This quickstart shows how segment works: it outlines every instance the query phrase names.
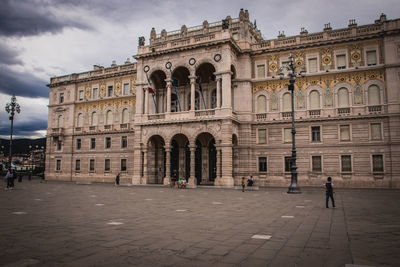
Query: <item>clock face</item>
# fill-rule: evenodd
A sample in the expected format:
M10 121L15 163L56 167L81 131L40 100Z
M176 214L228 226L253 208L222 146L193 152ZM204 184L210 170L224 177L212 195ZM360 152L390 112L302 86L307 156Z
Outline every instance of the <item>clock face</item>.
M221 54L217 54L214 56L214 60L217 62L219 62L220 61L222 57L221 58Z

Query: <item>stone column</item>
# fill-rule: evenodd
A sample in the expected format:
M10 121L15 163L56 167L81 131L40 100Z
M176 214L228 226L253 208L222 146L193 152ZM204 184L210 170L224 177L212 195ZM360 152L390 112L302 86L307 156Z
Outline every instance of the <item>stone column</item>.
M148 114L149 112L149 93L147 87L145 90L145 114Z
M221 106L221 77L219 76L217 76L217 80L216 95L216 108L220 108Z
M171 85L172 87L171 81L170 79L166 79L167 85L167 101L166 106L167 104L167 110L166 108L167 113L170 113L171 111Z
M221 144L222 160L222 177L216 179L214 184L218 186L231 187L235 186L234 185L234 181L232 175L233 166L232 151L232 144L223 144L222 146Z
M148 147L144 148L143 153L144 151L143 162L143 176L141 182L141 184L147 184L148 174L148 162L147 158L148 154L147 148Z
M136 88L138 88L136 91L137 94L136 99L136 113L140 115L141 114L143 114L143 90L140 90L139 88L142 88L143 84L136 83Z
M190 76L189 79L190 77L191 91L191 97L190 101L191 109L189 110L194 111L195 109L195 88L196 80L196 76Z
M170 175L171 171L170 170L171 166L170 157L171 151L171 147L169 145L165 145L166 159L166 176L164 178L164 182L163 180L164 185L169 185L170 181Z
M231 78L231 73L229 72L225 73L224 73L220 76L222 76L222 108L231 108L232 106L232 101L231 97L232 97Z
M195 156L196 146L190 146L190 176L189 180L188 185L193 188L197 187L197 180L195 176Z
M221 152L220 147L216 147L216 153L217 151L216 155L217 159L216 160L216 180L220 178L221 178Z

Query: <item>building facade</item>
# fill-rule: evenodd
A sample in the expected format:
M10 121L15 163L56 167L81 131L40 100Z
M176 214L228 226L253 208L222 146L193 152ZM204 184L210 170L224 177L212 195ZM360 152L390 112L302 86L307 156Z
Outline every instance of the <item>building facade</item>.
M230 17L215 23L204 21L202 25L171 32L151 30L149 44L140 36L135 64L128 60L122 65L113 64L110 68L95 66L93 71L52 78L49 86L50 96L46 159L46 179L53 180L113 182L116 174L121 173L122 182L137 184L167 184L173 174L186 178L191 186L201 185L232 186L239 184L242 176L254 175L256 186L288 186L290 182L291 134L291 97L287 79L279 80L280 68L287 65L290 53L298 70L306 73L305 77L297 78L295 86L295 108L297 159L299 186L320 186L327 176L332 176L337 186L345 187L400 188L400 19L388 20L383 14L373 24L359 26L351 19L347 28L334 30L327 24L322 32L310 34L303 28L298 36L286 37L282 32L275 40L264 40L259 30L249 19L248 11L240 10L239 17L234 19Z

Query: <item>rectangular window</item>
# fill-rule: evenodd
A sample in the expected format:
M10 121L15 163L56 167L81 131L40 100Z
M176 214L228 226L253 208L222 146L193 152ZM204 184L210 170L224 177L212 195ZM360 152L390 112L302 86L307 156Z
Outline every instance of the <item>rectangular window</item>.
M105 142L105 148L111 148L111 137L106 137Z
M383 160L383 155L373 155L372 158L373 168L373 172L382 172L384 171Z
M322 160L321 156L312 156L312 171L315 172L321 172L322 170Z
M98 88L93 88L93 99L97 99L98 97Z
M382 140L381 124L379 123L371 123L371 140Z
M108 86L107 95L108 97L112 97L113 93L113 86Z
M337 69L346 69L346 56L344 55L337 55L336 57Z
M129 83L125 83L123 86L123 94L125 95L129 95L129 91L130 87L129 89Z
M284 142L287 143L291 143L292 141L292 137L291 128L284 128Z
M126 148L127 146L127 136L122 136L121 139L121 148Z
M94 159L90 159L89 166L89 170L90 172L94 172L95 168L95 160Z
M266 172L267 170L267 158L265 157L259 157L259 172Z
M96 139L95 138L91 138L90 147L90 149L95 149L96 145Z
M76 160L75 169L76 171L80 171L80 160L78 159Z
M105 159L105 171L110 171L110 159Z
M261 144L265 144L266 142L266 129L258 129L258 143Z
M59 102L60 104L64 102L64 93L60 93L59 98Z
M84 91L82 90L80 90L78 96L80 101L84 99Z
M376 53L375 49L374 51L367 51L366 53L367 61L367 65L370 66L377 65Z
M263 64L261 65L257 65L257 78L265 78L265 65Z
M127 159L121 159L121 171L126 171L127 169Z
M76 139L76 149L79 150L81 149L81 139Z
M61 170L61 160L59 159L57 159L56 164L56 170L59 171Z
M311 128L312 138L312 142L319 142L321 141L320 126L312 126Z
M318 71L317 64L317 58L311 58L308 60L309 66L309 73L316 73Z
M286 157L284 158L285 162L285 172L290 172L291 170L291 157Z
M350 126L348 125L340 125L340 141L350 141Z
M342 155L341 158L341 167L342 165L341 170L343 172L350 172L352 171L351 156L352 155Z
M62 142L61 141L57 141L57 149L59 152L62 148Z

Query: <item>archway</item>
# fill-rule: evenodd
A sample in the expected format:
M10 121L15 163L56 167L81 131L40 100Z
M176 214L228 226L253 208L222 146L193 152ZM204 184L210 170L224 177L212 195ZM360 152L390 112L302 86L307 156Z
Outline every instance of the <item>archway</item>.
M165 107L166 99L166 75L163 71L159 70L157 70L150 75L150 79L152 83L152 88L155 92L155 99L154 99L157 105L157 111L155 107L153 99L150 99L153 97L150 93L149 95L149 106L150 113L156 113L156 110L158 113L162 113L166 112L166 105Z
M217 154L215 144L215 139L210 133L204 132L197 136L196 141L195 164L195 174L197 181L197 185L213 185L216 177L217 169L217 163L216 165L217 158Z
M208 63L203 63L196 69L197 83L197 87L199 91L200 95L200 109L208 109L213 108L212 99L212 92L216 87L215 77L214 73L216 72L215 68L212 64Z
M162 184L165 176L166 165L165 143L162 137L158 135L154 135L149 139L147 147L148 148L147 153L147 173L148 177L147 179L147 183L152 184Z
M176 177L180 177L184 178L188 180L190 176L190 156L189 141L187 137L183 134L177 134L172 138L171 143L171 171L170 176L173 177L176 173Z

